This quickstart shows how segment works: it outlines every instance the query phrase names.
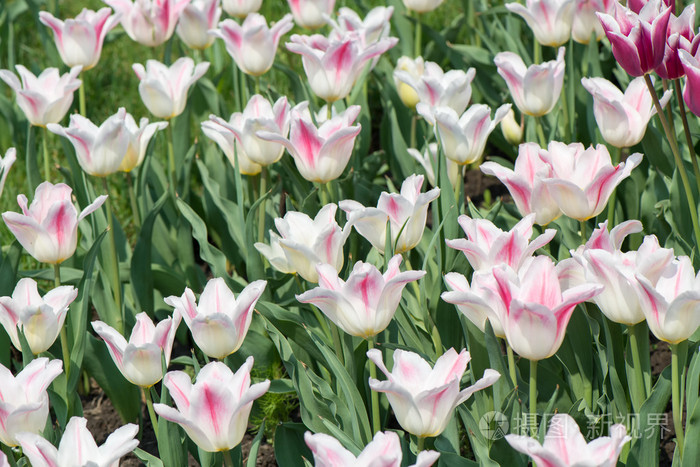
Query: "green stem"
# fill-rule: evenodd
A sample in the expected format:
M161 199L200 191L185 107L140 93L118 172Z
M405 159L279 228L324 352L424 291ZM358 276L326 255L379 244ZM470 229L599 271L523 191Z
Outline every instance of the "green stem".
M371 390L371 400L372 422L372 433L375 434L381 430L380 417L378 394L378 391ZM370 378L377 380L377 376L376 365L371 361L369 362ZM375 341L374 343L375 336L373 336L368 338L368 350L371 350L375 348Z
M222 452L222 453L224 461L224 465L227 467L233 467L234 465L231 455L231 454L230 450L226 450Z
M132 212L132 217L135 225L139 230L141 226L140 214L133 184L133 179L131 175L131 172L127 172L126 175L127 184L130 201Z
M425 437L417 437L417 454L423 451L425 442Z
M681 177L690 211L691 219L693 225L696 245L700 242L700 225L698 222L697 208L686 170L679 152L675 136L671 131L670 127L659 101L658 96L653 86L650 76L645 73L644 78L653 101L657 114L660 119L673 153L674 159Z
M420 13L416 12L415 32L414 53L414 59L422 55L422 25L420 21Z
M174 123L174 118L169 121L168 130L169 133L168 138L168 161L170 181L170 191L174 201L176 193L176 185L177 181L175 161L174 152L174 133L173 129Z
M331 102L327 102L326 107L327 108L326 113L326 121L328 121L332 119L332 104Z
M582 220L580 222L580 230L582 242L582 245L585 245L588 239L587 234L587 228L586 221Z
M539 144L542 149L546 149L547 147L547 142L544 133L541 117L533 117L535 118L536 130L539 142Z
M641 410L641 404L646 400L650 390L645 383L644 370L642 366L641 353L642 347L645 342L648 344L644 338L644 334L649 332L646 323L643 321L635 325L628 326L629 338L629 343L632 355L632 363L634 367L634 375L636 387L640 389L641 393L638 398L639 399L635 405L634 409L638 411Z
M318 188L318 192L320 201L322 206L323 206L327 205L330 201L329 200L328 194L326 190L326 185L321 183L319 183Z
M265 222L265 218L266 200L260 202L258 217L258 242L264 242ZM262 166L261 172L259 176L260 180L259 196L264 197L266 193L267 189L268 170L266 166Z
M615 188L611 194L608 201L608 206L607 217L609 229L615 226L614 219L614 213L616 205L616 194L617 190ZM622 158L622 153L623 149L616 147L612 155L611 153L613 166L617 166Z
M676 79L674 82L674 92L678 101L681 118L683 125L686 141L688 148L699 193L700 193L700 169L694 147L692 137L690 131L683 99L680 79Z
M261 78L260 76L256 76L254 77L255 89L255 94L261 95L260 94L261 85L260 84Z
M121 284L119 276L119 265L116 244L116 240L113 220L112 199L111 195L109 195L109 189L106 177L102 177L103 185L105 191L108 195L105 203L106 209L106 214L108 221L108 226L110 234L110 248L112 272L113 290L116 309L118 310L120 323L119 321L117 330L121 333L123 333L124 319L121 298Z
M671 344L672 386L672 407L674 427L676 435L676 442L679 452L681 461L683 456L684 442L684 435L682 422L683 400L683 396L681 388L681 370L679 364L679 344Z
M533 42L533 64L539 64L541 60L541 46L539 42L535 39Z
M505 342L507 353L508 362L509 370L510 377L514 386L517 387L517 376L515 364L514 353L512 348L506 339Z
M413 114L411 122L410 133L410 148L414 148L419 150L416 146L416 128L418 117L416 114Z
M45 127L42 141L44 160L44 177L46 181L51 181L50 174L50 162L47 142L49 133Z
M428 308L424 307L427 321L426 325L426 329L431 329L431 336L435 349L438 354L441 354L443 350L440 334ZM419 287L417 281L412 281L411 284L418 303L420 303L421 296ZM410 259L410 251L408 251L403 253L404 262L407 270L413 270Z
M85 94L86 80L85 76L87 75L84 71L80 76L82 82L79 88L79 103L80 115L87 118L86 111L86 98Z
M530 372L529 379L530 383L529 388L529 412L531 415L531 420L534 420L534 433L530 433L532 437L532 435L536 436L537 432L537 423L536 419L537 413L537 368L538 360L530 360Z
M158 421L153 407L153 403L150 391L150 388L140 387L143 393L145 398L148 411L152 426L156 437L158 436Z
M26 165L26 169L28 186L28 190L27 194L34 193L36 187L39 183L35 176L37 172L33 169L37 168L38 163L35 149L34 134L34 126L28 122L27 129Z
M70 354L68 346L68 341L65 323L61 328L60 333L60 337L62 353L64 364L64 369L67 379L70 374ZM56 288L61 285L60 270L60 264L54 264L54 287Z

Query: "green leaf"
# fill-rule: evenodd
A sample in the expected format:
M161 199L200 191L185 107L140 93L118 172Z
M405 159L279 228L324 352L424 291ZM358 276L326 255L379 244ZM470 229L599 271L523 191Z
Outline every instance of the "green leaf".
M305 465L302 458L311 459L313 458L311 451L307 446L304 440L304 433L309 430L304 424L287 422L277 426L275 431L274 444L275 456L278 462L283 462L284 467L304 467Z
M246 467L255 467L258 453L259 449L265 430L265 420L263 419L260 426L258 428L258 432L254 439L253 439L246 464Z

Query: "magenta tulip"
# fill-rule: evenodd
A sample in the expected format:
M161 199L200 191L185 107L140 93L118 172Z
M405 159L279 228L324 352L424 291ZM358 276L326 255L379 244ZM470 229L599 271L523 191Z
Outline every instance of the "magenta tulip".
M669 19L667 31L667 37L663 61L655 70L658 75L665 79L677 79L685 76L685 71L679 57L679 50L684 50L694 56L700 46L700 35L695 36L695 5L692 4L687 6L678 18L672 12Z

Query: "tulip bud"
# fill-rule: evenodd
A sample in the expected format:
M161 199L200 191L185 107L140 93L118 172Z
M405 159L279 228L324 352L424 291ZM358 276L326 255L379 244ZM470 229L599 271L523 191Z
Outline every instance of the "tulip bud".
M411 78L416 81L419 81L424 72L424 62L422 57L417 57L415 60L403 55L399 59L394 70L394 80L398 95L404 104L405 105L414 110L420 99L416 91L408 83L401 80L396 76L396 71L403 71Z
M522 142L523 134L523 129L520 124L516 121L515 116L514 110L511 108L501 122L501 130L504 137L510 144L518 146Z

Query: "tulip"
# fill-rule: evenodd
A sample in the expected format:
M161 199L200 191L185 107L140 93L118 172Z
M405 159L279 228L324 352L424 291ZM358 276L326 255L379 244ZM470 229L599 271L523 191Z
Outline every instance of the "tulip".
M47 392L47 388L56 377L62 373L62 362L42 357L34 359L28 364L15 376L4 366L0 364L0 415L0 442L11 447L18 445L17 435L22 432L39 433L45 428L49 413L49 398Z
M6 455L5 454L5 453L0 451L0 467L11 467Z
M651 0L637 14L615 2L612 15L604 13L596 13L611 44L613 54L618 64L628 73L633 76L640 76L649 73L659 66L663 61L666 44L666 37L671 8L663 6L660 0Z
M80 87L81 82L77 77L80 73L82 68L78 66L71 68L70 72L60 76L57 68L47 68L37 77L21 65L15 65L20 77L20 80L11 72L7 70L0 70L0 78L11 87L16 94L18 104L31 124L37 126L44 127L49 123L57 123L62 120L73 102L73 92Z
M124 123L129 138L129 142L126 153L119 167L118 171L129 172L142 163L147 151L148 145L155 132L164 129L168 126L168 122L159 122L149 123L148 118L141 118L138 127L132 115L127 112Z
M678 54L687 77L683 91L683 98L690 111L696 115L700 115L700 99L696 96L700 96L700 63L697 58L693 56L685 50L679 50Z
M505 232L486 219L473 219L464 214L457 218L466 235L466 239L445 240L448 247L462 251L474 270L489 270L498 265L504 264L516 270L538 249L549 243L556 233L556 229L548 229L543 233L530 242L536 215L528 214L509 231Z
M9 148L6 152L4 157L0 157L0 197L3 191L6 179L9 171L16 160L16 148Z
M593 107L597 125L605 141L613 146L621 148L634 146L642 140L651 117L657 113L643 77L636 78L630 82L624 94L612 83L604 78L595 77L593 78L582 78L581 82L586 89L593 97ZM672 92L667 90L660 101L663 108L670 100Z
M543 444L539 443L536 439L521 435L509 434L505 436L506 440L514 449L531 457L538 466L550 466L554 467L577 466L615 467L624 445L632 439L627 433L623 424L612 425L609 429L610 436L599 437L587 444L576 421L569 415L565 413L553 415Z
M77 298L78 290L71 286L59 286L45 294L43 298L39 295L36 281L30 278L21 278L17 284L11 297L0 297L0 322L17 350L22 351L18 333L18 328L23 334L33 355L37 355L49 349L55 341L64 323L69 306Z
M677 79L685 76L685 72L679 57L679 50L684 50L688 52L692 55L696 53L700 45L700 36L695 36L694 26L695 22L695 5L692 4L687 6L678 18L672 12L669 18L667 32L667 37L663 61L655 70L658 75L664 79Z
M531 213L536 213L536 224L546 225L561 215L558 205L549 192L542 180L551 176L552 168L539 157L540 147L534 143L524 143L519 146L519 153L515 162L514 171L493 162L485 162L480 167L483 173L497 177L508 189L521 215L525 216Z
M393 431L377 432L372 440L357 457L342 446L338 440L324 433L313 434L307 431L304 436L305 442L313 454L315 467L367 467L380 465L384 467L400 467L403 456L401 445L398 435ZM436 462L440 454L435 451L420 451L416 463L410 467L429 467Z
M186 324L189 328L195 342L205 354L211 357L221 359L233 353L240 348L251 324L253 311L258 300L264 291L267 282L262 280L255 281L246 286L240 293L237 300L222 278L215 278L208 281L200 297L198 306L192 289L186 288L181 297L171 296L164 299L165 303L175 308L175 313L182 315Z
M193 84L206 73L210 64L206 62L198 63L195 68L194 61L188 57L181 57L169 67L155 60L148 60L145 67L140 64L134 64L132 67L140 81L139 88L139 93L144 103L151 113L160 118L169 119L181 114L184 110L189 88Z
M377 349L372 349L367 352L367 356L388 377L385 381L369 378L369 386L373 391L385 392L398 422L404 430L421 438L438 436L444 431L456 407L467 400L475 392L490 386L501 376L497 371L490 369L485 370L484 376L473 385L461 391L459 389L461 379L471 358L469 352L463 350L458 354L452 347L438 359L433 367L416 353L399 349L393 353L394 371L390 373L384 364L381 352Z
M42 437L31 433L21 433L17 437L24 454L29 460L33 467L76 466L110 467L119 465L119 459L134 450L140 442L135 438L139 430L139 426L131 423L119 428L108 436L103 445L98 447L93 436L87 427L87 419L80 417L71 417L66 426L58 448Z
M540 158L552 167L551 177L542 180L551 195L565 215L578 220L583 221L600 214L605 207L612 192L622 181L630 175L632 170L641 162L642 154L636 153L629 156L626 161L613 166L607 148L603 145L592 146L587 149L580 143L575 143L568 145L554 141L549 144L547 151L540 150Z
M77 246L77 224L86 216L100 207L106 199L107 195L101 195L79 214L72 202L71 195L73 189L62 183L54 185L49 182L44 182L36 188L34 200L28 208L27 204L28 200L23 194L16 197L23 213L7 212L2 214L3 219L8 227L29 254L40 262L52 264L59 264L73 255Z
M559 98L563 84L565 65L564 60L565 48L561 47L558 52L556 61L550 61L540 64L536 64L526 67L523 61L517 54L510 52L502 52L496 55L494 62L497 66L498 72L505 80L515 103L519 110L525 114L537 117L545 115L553 109Z
M425 69L424 59L420 56L414 59L406 56L401 56L397 62L393 74L394 82L396 87L397 93L404 104L408 107L414 109L420 100L419 96L415 89L407 83L412 82L416 83L420 81ZM403 76L406 81L399 79L400 73L398 77L396 72L405 72Z
M134 0L102 0L117 12L121 14L120 22L128 36L133 40L147 46L154 47L159 45L170 39L174 32L178 19L191 0Z
M291 125L289 138L269 131L259 131L255 134L263 140L280 143L285 146L293 158L301 176L307 180L323 184L340 177L348 163L353 151L355 139L361 130L361 125L351 126L361 111L359 106L354 105L349 107L343 112L324 122L317 128L314 124L308 112L298 107L291 112Z
M435 172L438 167L438 159L439 155L437 143L430 143L425 152L421 155L419 151L413 148L407 148L408 154L421 164L424 170L429 183L433 187L438 186L437 179ZM451 186L457 186L463 174L463 167L451 159L445 158L442 163L446 164L445 168L450 182Z
M418 13L424 13L432 11L442 4L444 0L403 0L404 6L408 9L414 11Z
M352 8L343 7L339 9L336 21L330 20L333 30L331 37L339 39L348 34L357 33L363 47L366 48L370 45L388 37L391 29L390 21L394 11L394 7L379 6L370 10L363 20Z
M69 139L74 146L79 164L84 171L92 176L104 177L118 171L127 152L130 142L130 135L126 127L126 111L122 106L117 113L111 116L99 127L94 124L88 119L78 114L71 115L69 127L65 128L57 124L47 124L48 130Z
M222 362L210 362L200 370L193 385L188 374L181 371L168 372L164 378L163 383L168 389L178 409L172 408L164 404L153 404L157 414L170 421L180 424L189 437L203 450L208 452L225 451L233 448L241 442L245 433L253 401L269 390L270 380L251 385L250 373L254 361L251 355L235 374Z
M223 8L226 13L231 16L241 18L245 18L246 16L259 10L262 4L262 0L223 0Z
M573 18L571 34L573 40L579 43L585 44L589 43L593 34L595 34L595 40L598 41L603 37L604 33L602 26L596 14L597 12L610 13L617 0L575 0L575 4Z
M496 111L494 119L490 118L491 110L487 105L477 104L470 107L465 113L460 116L449 107L439 107L434 111L435 125L435 131L446 157L461 165L470 164L476 162L482 157L488 137L500 121L504 118L511 108L510 104L501 105Z
M162 369L163 360L166 367L169 363L176 330L182 316L178 313L159 322L157 327L146 313L142 312L136 315L136 322L128 342L120 333L102 321L95 321L91 323L94 330L105 342L112 358L117 367L125 378L133 384L142 387L147 388L159 382L163 378Z
M505 338L506 337L502 322L506 312L503 302L499 295L498 285L490 270L483 270L473 272L471 285L462 274L450 272L445 275L444 280L449 291L443 292L441 297L445 302L456 305L457 309L469 319L481 332L485 332L486 323L488 319L496 337Z
M649 0L627 0L627 7L635 13L639 13L646 4L649 3ZM663 5L671 8L671 11L675 11L675 0L663 0Z
M339 203L340 208L347 213L348 222L381 253L384 254L386 236L387 220L389 223L391 240L395 253L403 253L414 248L421 240L425 227L428 205L440 195L440 189L436 187L425 193L421 193L424 177L414 174L405 179L402 185L400 193L391 193L383 192L380 197L376 208L364 206L353 200L344 200Z
M269 29L265 17L256 13L250 13L241 25L230 18L219 23L219 29L213 30L211 34L222 39L228 52L232 57L237 65L244 73L254 76L259 76L265 73L272 67L280 38L292 29L293 24L291 15L287 14Z
M522 17L533 32L537 41L543 45L557 47L567 42L571 35L573 18L575 10L575 5L574 0L527 0L527 7L517 3L509 3L505 5L508 10Z
M335 268L328 264L320 264L316 266L320 286L295 297L302 303L310 303L318 307L326 316L346 333L367 339L377 335L388 326L398 307L404 287L410 282L416 281L425 275L425 271L412 271L400 272L399 266L402 260L401 255L396 255L388 262L387 271L384 275L373 265L360 261L355 264L347 282L340 279Z
M373 58L380 55L397 44L398 39L394 38L381 39L365 48L358 41L357 34L349 34L336 40L328 39L320 35L302 36L296 34L291 36L290 42L285 45L289 51L302 55L302 63L311 88L314 93L328 103L332 103L349 95L353 86L364 70L365 65Z
M511 108L501 122L501 131L506 141L513 145L518 145L522 142L523 136L523 128L520 123L517 122L515 118L515 114L512 108Z
M218 24L222 11L219 5L219 0L192 0L183 11L176 29L176 33L185 44L192 49L203 50L209 47L215 39L208 31L212 29Z
M63 21L54 17L51 13L44 11L39 12L39 19L43 24L52 29L59 54L63 62L69 67L82 66L82 70L87 70L94 67L99 60L106 34L118 24L119 15L111 15L112 11L108 8L102 8L96 12L88 9L83 8L76 18Z
M275 224L281 236L270 231L271 245L266 245L262 243L255 243L255 248L270 261L271 265L281 272L286 273L297 273L303 278L312 283L317 283L319 278L316 268L316 264L330 264L338 272L342 268L344 260L343 247L350 232L350 226L341 229L335 220L337 205L331 203L326 205L321 209L313 220L306 214L292 211L288 211L283 218L275 218Z
M302 27L310 29L317 29L323 26L327 23L327 17L331 15L334 10L335 4L335 0L287 0L296 24Z
M232 130L236 114L232 114L231 122L227 123L222 119L213 115L210 116L210 121L202 122L201 127L204 134L218 145L230 163L233 168L238 167L239 172L244 175L256 175L261 172L262 166L251 160L244 151Z

